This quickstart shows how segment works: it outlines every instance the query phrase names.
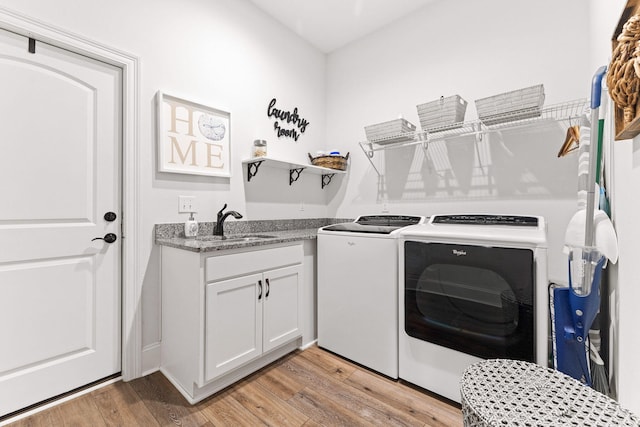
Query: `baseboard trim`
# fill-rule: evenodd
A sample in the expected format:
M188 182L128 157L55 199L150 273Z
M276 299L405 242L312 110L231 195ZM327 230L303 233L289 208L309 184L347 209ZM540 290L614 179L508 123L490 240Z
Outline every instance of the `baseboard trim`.
M160 370L161 358L161 343L157 342L144 347L142 353L142 375L143 377Z
M82 389L51 401L45 404L40 405L32 409L20 413L10 418L4 419L0 421L0 427L5 426L35 414L51 408L71 400L122 380L122 376L118 376L101 382L98 384L88 387Z
M235 383L281 358L290 353L300 348L298 340L283 345L261 356L256 359L217 378L211 381L202 387L198 387L194 382L187 385L192 388L187 389L164 367L159 371L170 381L189 403L193 405L207 398L221 390Z
M316 339L312 341L299 347L299 349L303 351L317 344L317 339Z

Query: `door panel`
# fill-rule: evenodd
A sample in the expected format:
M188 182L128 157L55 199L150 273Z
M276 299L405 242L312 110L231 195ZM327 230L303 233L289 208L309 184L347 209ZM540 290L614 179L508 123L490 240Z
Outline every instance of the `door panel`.
M263 308L264 312L263 351L265 352L275 348L301 335L300 320L300 284L302 267L297 265L267 272L264 274L266 287L264 304Z
M95 157L94 117L90 114L97 95L94 88L79 82L61 72L45 68L27 58L4 57L0 61L0 74L5 82L30 81L29 85L3 84L3 95L15 101L0 103L0 117L12 117L12 125L3 128L3 135L11 144L11 155L0 158L0 180L15 183L4 188L3 197L6 202L0 219L4 221L39 222L66 221L71 220L87 222L93 217L93 191L91 187L94 165L86 161ZM14 108L28 108L28 114L20 114L13 119ZM69 161L86 160L72 168L64 167ZM23 202L25 193L31 195L28 203ZM56 110L64 111L65 115L53 114Z
M34 55L27 51L27 38L0 29L0 131L3 154L0 158L0 338L4 350L0 353L0 416L111 375L120 371L120 284L121 252L120 237L121 69L39 42ZM120 238L113 244L91 239L114 233ZM118 220L106 222L102 217L106 211L118 212Z
M337 234L318 234L318 345L364 365L391 377L397 377L398 363L397 343L398 313L397 307L398 281L396 240L390 239L364 236L355 232L345 236Z
M95 321L94 292L95 284L91 274L93 259L89 257L82 259L71 259L60 261L21 264L12 268L0 268L0 280L5 298L0 301L0 312L13 312L11 327L0 328L0 342L18 344L0 358L0 375L23 369L45 360L51 362L56 359L93 348ZM29 304L20 304L23 309L16 313L11 307L18 301L29 301ZM80 269L79 274L73 274L76 268Z
M208 381L245 363L259 356L262 352L262 312L264 293L261 274L256 274L213 283L206 286L205 364L205 381Z

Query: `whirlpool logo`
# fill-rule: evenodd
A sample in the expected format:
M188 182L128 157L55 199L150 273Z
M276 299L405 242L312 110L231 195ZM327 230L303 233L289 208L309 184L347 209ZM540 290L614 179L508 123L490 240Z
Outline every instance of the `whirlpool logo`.
M459 256L466 256L467 254L467 252L463 250L453 249L452 252L454 255Z

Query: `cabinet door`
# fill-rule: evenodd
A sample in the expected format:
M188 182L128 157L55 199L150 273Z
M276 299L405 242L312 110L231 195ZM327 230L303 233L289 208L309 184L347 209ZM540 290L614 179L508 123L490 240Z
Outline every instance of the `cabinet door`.
M261 274L254 274L233 279L211 283L206 286L205 354L205 370L204 375L205 382L242 365L262 354L262 304L265 293L265 288Z
M265 296L263 310L263 351L269 351L301 335L300 314L300 308L301 298L300 298L302 271L302 265L293 266L274 270L264 273L265 283Z

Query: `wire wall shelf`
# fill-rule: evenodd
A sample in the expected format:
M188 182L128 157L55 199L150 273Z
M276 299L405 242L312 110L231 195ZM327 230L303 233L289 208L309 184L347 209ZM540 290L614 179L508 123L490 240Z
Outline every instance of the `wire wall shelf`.
M482 141L484 135L493 133L522 128L532 128L539 124L553 122L568 125L579 124L579 120L584 117L589 118L589 103L587 99L579 99L549 106L539 109L520 110L494 116L489 119L461 122L414 132L396 134L372 141L367 140L359 142L360 147L377 173L381 175L373 160L376 152L420 145L426 152L430 143L464 137L475 136L476 141Z
M491 124L490 125L484 124L488 131L492 131L517 128L518 127L531 125L539 122L552 120L558 122L577 120L582 117L588 117L590 112L588 100L583 99L558 104L549 106L538 111L536 115L534 116L517 120L517 117L522 117L522 112L505 113L501 117L501 123ZM532 109L530 111L532 115L537 112Z

